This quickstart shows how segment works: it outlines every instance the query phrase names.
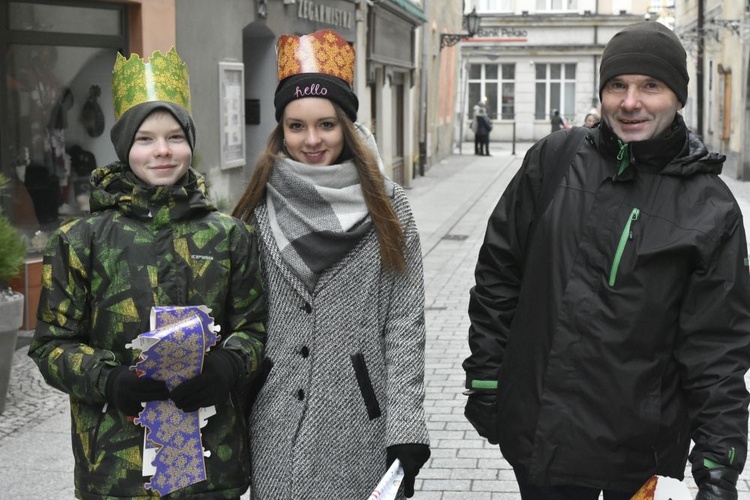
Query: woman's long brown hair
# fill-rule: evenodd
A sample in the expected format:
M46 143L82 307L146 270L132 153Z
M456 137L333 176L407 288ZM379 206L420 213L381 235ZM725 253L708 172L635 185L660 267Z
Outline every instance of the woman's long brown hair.
M373 222L379 242L381 259L385 268L401 271L405 268L404 247L405 241L402 227L385 191L384 178L378 167L376 156L366 144L351 121L338 105L333 103L339 122L342 126L345 146L344 153L350 154L357 170L366 205ZM278 153L283 150L283 124L279 123L270 135L265 150L260 157L249 182L232 213L236 217L249 221L256 207L265 195L267 182L276 159L282 156Z

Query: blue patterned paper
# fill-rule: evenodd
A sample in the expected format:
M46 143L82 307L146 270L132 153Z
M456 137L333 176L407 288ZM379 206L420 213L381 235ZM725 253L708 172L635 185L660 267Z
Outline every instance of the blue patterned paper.
M131 345L141 350L141 357L136 366L137 370L152 378L165 381L170 390L201 372L204 357L207 350L219 341L218 329L209 314L210 310L204 307L161 307L152 309L151 331L141 334ZM206 479L204 458L206 454L202 445L200 429L202 425L200 411L186 413L178 409L171 400L148 402L134 422L147 428L143 456L151 456L150 450L155 450L155 457L152 464L144 464L144 471L153 472L151 480L145 484L145 488L156 490L163 496L190 485Z

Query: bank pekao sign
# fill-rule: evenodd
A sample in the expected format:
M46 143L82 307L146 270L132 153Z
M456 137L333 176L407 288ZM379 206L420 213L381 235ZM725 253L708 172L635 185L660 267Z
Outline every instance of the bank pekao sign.
M485 38L510 41L528 41L528 32L526 29L522 29L510 27L495 27L493 28L482 28L477 35L477 38Z
M350 30L354 28L355 19L354 18L354 12L318 3L312 0L297 0L298 5L297 10L297 18L305 20L345 28Z

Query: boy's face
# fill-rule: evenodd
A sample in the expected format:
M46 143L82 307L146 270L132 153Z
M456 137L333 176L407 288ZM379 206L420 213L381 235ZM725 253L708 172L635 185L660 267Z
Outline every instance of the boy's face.
M167 111L157 110L146 118L141 125L135 135L134 141L129 153L129 165L134 174L143 181L151 185L172 185L178 182L187 172L192 160L192 151L184 131L172 114Z

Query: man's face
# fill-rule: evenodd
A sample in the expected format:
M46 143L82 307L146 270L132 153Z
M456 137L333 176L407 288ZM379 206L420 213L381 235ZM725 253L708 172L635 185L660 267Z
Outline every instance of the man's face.
M602 118L622 141L626 143L651 139L656 137L663 133L672 123L678 110L683 107L676 95L665 83L652 77L643 75L619 75L608 81L602 90L601 101Z

